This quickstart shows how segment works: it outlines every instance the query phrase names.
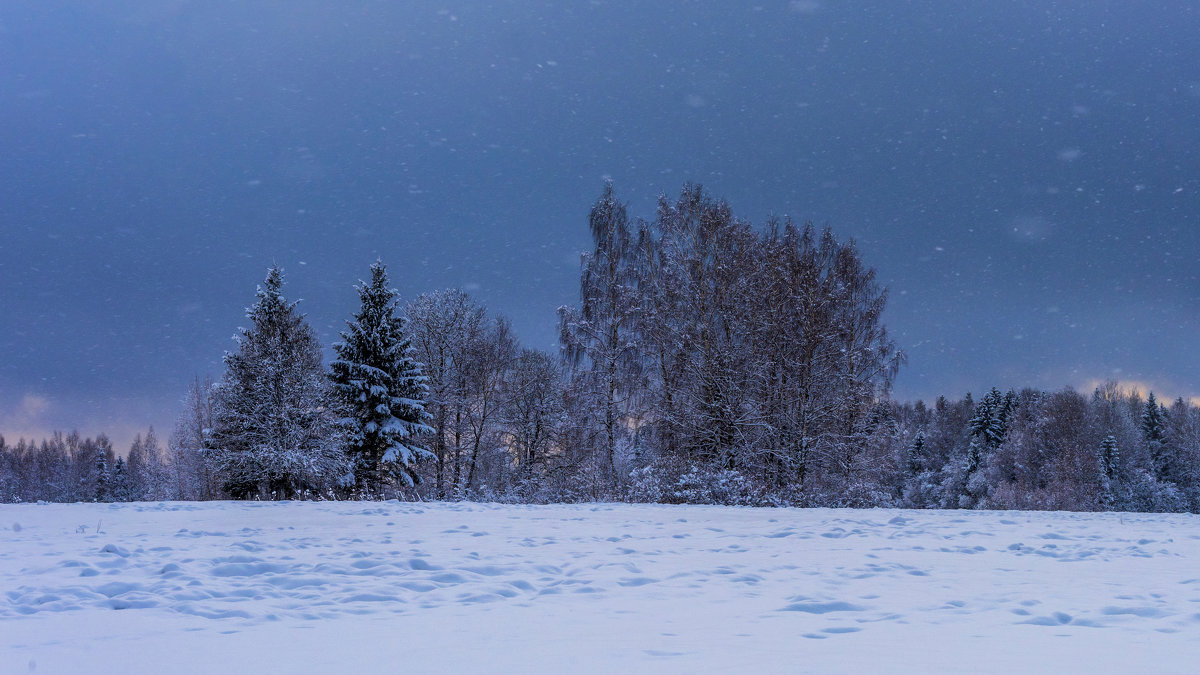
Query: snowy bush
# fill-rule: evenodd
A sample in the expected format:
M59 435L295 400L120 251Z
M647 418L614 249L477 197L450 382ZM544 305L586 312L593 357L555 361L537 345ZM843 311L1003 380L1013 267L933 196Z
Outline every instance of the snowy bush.
M663 491L661 483L661 471L654 464L631 470L626 495L628 501L636 503L661 503L663 499Z
M779 505L778 500L772 500L763 489L742 473L731 469L708 467L697 464L682 464L668 460L661 460L631 471L625 497L627 501L642 503L702 504L759 506Z
M1157 481L1148 471L1137 471L1130 483L1126 506L1127 510L1135 511L1161 513L1187 511L1188 505L1185 496L1173 483Z
M932 471L923 471L906 482L903 488L900 506L904 508L912 508L917 509L934 508L938 506L940 491L940 486L937 473Z
M707 469L694 466L676 480L667 492L665 501L669 503L692 504L745 505L760 505L763 501L759 492L747 478L737 471L729 469Z

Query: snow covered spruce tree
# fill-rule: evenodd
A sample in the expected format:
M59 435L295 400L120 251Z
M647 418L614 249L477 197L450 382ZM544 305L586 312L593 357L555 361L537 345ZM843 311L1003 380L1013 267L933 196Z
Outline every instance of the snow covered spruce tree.
M1116 440L1112 435L1107 435L1101 444L1098 453L1099 503L1099 508L1106 510L1112 510L1115 500L1115 493L1114 484L1119 480L1120 462L1119 452Z
M361 302L360 309L341 336L343 341L334 345L337 358L332 362L330 376L342 418L340 423L346 434L346 450L352 464L356 490L361 494L378 494L391 480L410 486L420 481L415 468L417 462L434 456L416 438L434 431L425 422L429 417L425 410L426 381L421 364L414 360L404 321L394 313L398 303L397 292L389 287L385 265L379 261L372 265L370 282L361 282L357 287Z
M314 331L282 294L283 275L278 267L272 267L257 294L257 302L246 311L252 326L240 332L237 351L225 354L226 373L213 392L213 427L206 441L225 492L236 499L286 499L320 494L345 480L347 469L336 424L329 385L322 367L320 346Z
M1164 449L1165 431L1165 423L1163 411L1153 392L1150 392L1141 417L1141 427L1147 449L1147 453L1151 463L1152 474L1156 480L1164 481L1168 474Z

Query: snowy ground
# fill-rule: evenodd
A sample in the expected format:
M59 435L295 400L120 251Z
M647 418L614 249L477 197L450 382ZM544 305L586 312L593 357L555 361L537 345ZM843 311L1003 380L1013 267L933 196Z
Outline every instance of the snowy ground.
M467 504L255 503L0 506L0 673L665 672L1195 672L1200 654L1200 517L1151 515L809 510L613 505L526 507Z

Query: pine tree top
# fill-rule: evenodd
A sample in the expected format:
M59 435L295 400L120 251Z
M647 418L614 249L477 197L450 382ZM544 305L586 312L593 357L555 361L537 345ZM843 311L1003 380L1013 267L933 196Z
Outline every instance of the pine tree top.
M1162 412L1153 392L1149 393L1141 419L1141 428L1148 441L1161 441L1164 434L1164 428Z
M283 277L282 270L277 266L272 266L268 271L267 276L262 285L258 286L256 294L258 300L254 306L248 311L248 315L252 317L266 310L274 310L287 306L282 294Z

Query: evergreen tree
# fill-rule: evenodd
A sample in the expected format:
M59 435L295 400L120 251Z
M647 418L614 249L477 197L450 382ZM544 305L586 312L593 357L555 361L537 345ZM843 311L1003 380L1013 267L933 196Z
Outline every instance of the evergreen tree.
M1011 425L1012 416L1016 408L1018 398L1016 393L1010 389L1004 396L1000 408L998 418L1004 434L1006 434Z
M1200 468L1200 453L1197 452L1200 439L1200 426L1194 412L1180 396L1166 411L1164 425L1161 455L1161 479L1170 481L1183 490L1192 490L1196 485L1197 472ZM1200 497L1200 492L1195 492L1195 497Z
M343 341L334 345L337 358L332 362L330 376L343 418L341 423L346 433L346 450L351 460L356 486L360 491L377 492L386 478L394 478L407 486L420 481L414 465L420 460L434 457L432 453L416 440L418 436L434 432L425 422L429 417L425 410L427 387L422 365L414 360L403 319L395 315L398 300L396 291L389 287L385 266L378 260L371 268L371 280L356 286L362 306L341 336Z
M131 484L131 477L124 458L118 457L111 476L111 501L118 502L123 502L134 501L136 497L133 492Z
M908 447L905 465L906 474L911 477L919 475L924 469L925 459L924 455L926 440L924 432L918 432L914 440Z
M113 501L113 493L107 455L102 447L96 446L94 457L95 475L95 481L94 502L109 502Z
M986 445L974 437L969 443L963 468L961 490L957 504L959 508L979 508L981 500L986 494L988 487L983 469L986 458Z
M1165 426L1162 410L1152 391L1148 396L1141 418L1141 428L1146 444L1147 450L1152 466L1153 474L1156 480L1162 481L1167 479L1168 469L1164 451Z
M1164 436L1164 424L1162 411L1152 391L1148 397L1141 418L1141 429L1147 441L1162 441Z
M1102 441L1099 452L1099 458L1100 472L1109 479L1117 479L1119 468L1119 452L1115 438L1111 434Z
M980 437L989 448L998 448L1006 433L1006 426L1007 418L1011 410L1011 404L1007 406L998 389L993 388L984 398L976 408L974 417L969 422L972 437Z
M1115 484L1118 480L1119 464L1119 453L1116 440L1112 435L1108 435L1101 443L1098 453L1098 462L1100 486L1100 498L1101 506L1106 509L1111 509L1115 500L1114 490Z
M282 294L282 273L274 266L257 293L257 301L247 312L252 327L240 331L238 350L225 356L226 373L214 392L213 409L214 427L207 441L223 481L223 489L236 499L260 497L287 499L323 490L341 482L346 475L345 460L337 436L329 385L322 370L320 346L314 331Z
M982 466L984 459L984 455L983 450L980 445L976 440L972 440L968 448L967 455L964 467L964 474L968 481Z

